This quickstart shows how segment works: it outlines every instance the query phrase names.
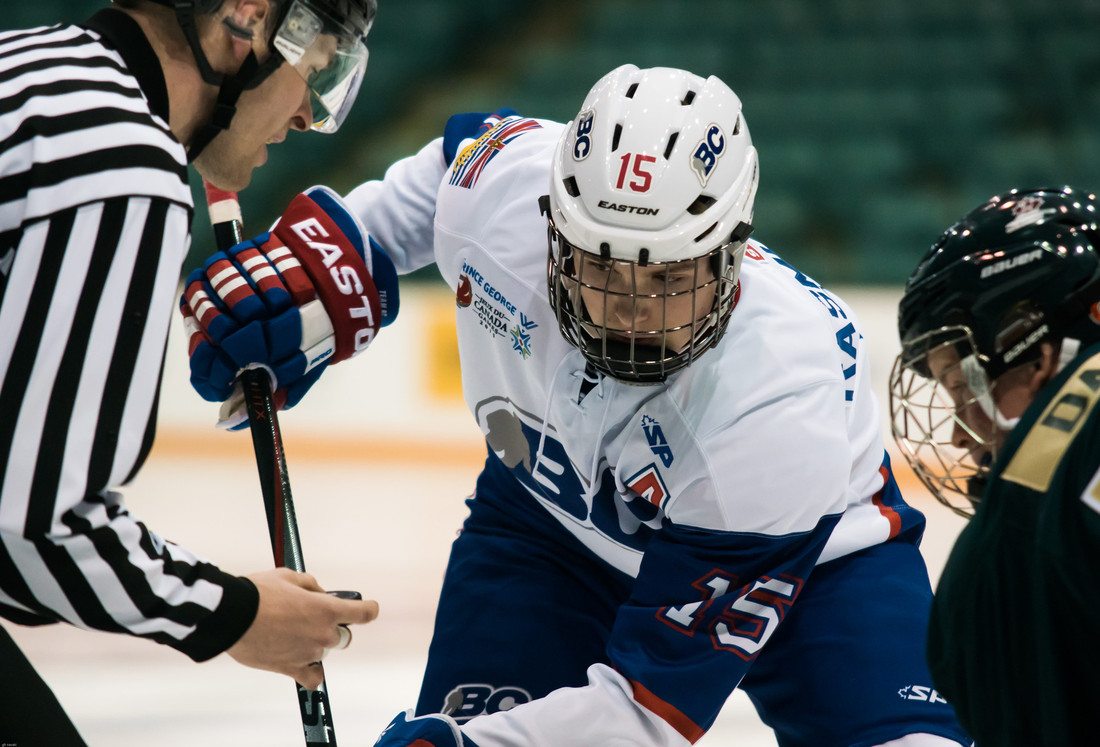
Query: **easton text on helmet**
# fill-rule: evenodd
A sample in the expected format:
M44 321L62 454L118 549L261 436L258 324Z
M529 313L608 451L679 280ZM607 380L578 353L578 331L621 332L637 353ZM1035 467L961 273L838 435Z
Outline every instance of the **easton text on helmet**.
M599 200L598 206L604 209L643 215L657 215L659 212L659 208L650 208L610 202L603 200Z

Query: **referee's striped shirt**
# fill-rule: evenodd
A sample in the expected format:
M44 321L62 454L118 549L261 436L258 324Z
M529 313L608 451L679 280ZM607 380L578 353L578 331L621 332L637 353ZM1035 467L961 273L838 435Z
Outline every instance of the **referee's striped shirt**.
M84 627L148 637L203 661L234 643L254 618L259 596L251 582L223 572L154 533L129 514L113 487L126 483L142 465L152 443L166 340L193 213L185 151L168 129L168 95L160 64L137 23L121 11L106 9L82 26L65 25L0 33L0 615L27 625L63 621Z

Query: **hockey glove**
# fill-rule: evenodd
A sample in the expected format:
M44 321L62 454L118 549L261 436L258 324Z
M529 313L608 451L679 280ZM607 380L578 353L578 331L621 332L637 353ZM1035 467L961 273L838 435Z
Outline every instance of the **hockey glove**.
M297 195L271 231L212 256L188 276L180 306L189 340L191 384L205 400L224 402L219 425L232 428L244 427L245 416L238 376L246 368L262 367L271 377L276 408L283 409L296 405L329 364L340 362L366 349L381 327L393 322L398 310L397 274L391 261L334 192L320 185Z
M475 742L462 734L457 723L448 716L436 714L417 717L412 717L413 711L409 710L396 716L384 730L374 747L406 747L414 744L418 747L477 747Z

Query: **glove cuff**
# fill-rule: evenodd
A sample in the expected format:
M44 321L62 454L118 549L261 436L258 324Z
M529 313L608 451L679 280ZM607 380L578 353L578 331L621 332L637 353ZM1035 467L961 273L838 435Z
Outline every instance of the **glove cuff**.
M393 262L384 249L369 233L355 213L351 211L340 196L328 186L316 185L303 192L327 213L350 241L365 263L379 294L381 317L380 327L388 326L396 318L399 309L398 276Z
M332 362L336 363L351 357L367 347L381 325L381 309L379 296L369 271L361 257L347 252L356 239L362 244L364 234L353 231L354 237L346 237L334 218L307 194L299 194L291 203L274 231L278 238L292 250L311 279L332 323L335 334L335 352ZM341 208L338 212L347 213Z

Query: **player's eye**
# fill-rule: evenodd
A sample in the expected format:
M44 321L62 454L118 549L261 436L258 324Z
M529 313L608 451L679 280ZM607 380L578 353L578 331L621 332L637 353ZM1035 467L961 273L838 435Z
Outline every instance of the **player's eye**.
M960 401L969 395L969 387L965 382L957 381L955 382L949 382L945 388L946 388L953 400Z

